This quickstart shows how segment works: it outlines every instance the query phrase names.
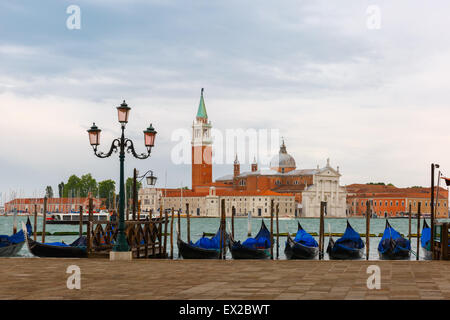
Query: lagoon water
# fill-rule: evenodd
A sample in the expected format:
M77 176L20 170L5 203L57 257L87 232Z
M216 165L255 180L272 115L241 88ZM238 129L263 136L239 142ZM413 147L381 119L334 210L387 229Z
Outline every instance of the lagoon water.
M294 234L297 230L297 221L299 221L304 229L308 232L319 232L319 219L313 218L287 219L284 218L279 220L280 233L290 232ZM193 218L191 221L191 239L194 243L204 232L211 233L215 233L219 225L219 218ZM341 219L325 218L325 233L328 233L330 227L332 233L344 233L346 226L346 219ZM235 238L242 241L247 238L247 227L248 223L247 218L235 218ZM0 216L0 234L9 236L12 232L13 222L13 216ZM46 231L51 233L65 231L78 232L80 226L76 225L52 225L46 224ZM391 226L407 237L408 233L408 219L389 219ZM378 235L384 231L386 219L371 219L370 233ZM370 237L370 260L379 260L377 248L381 237ZM365 219L357 218L348 218L349 221L354 229L360 233L365 233ZM46 236L46 242L63 241L66 243L70 243L75 240L78 236ZM262 218L252 218L252 234L254 237L260 228ZM285 259L284 251L286 238L280 236L279 249L279 259ZM181 238L186 241L186 218L181 218ZM25 244L19 254L21 257L33 257ZM26 222L27 217L17 216L18 228L21 228L21 222ZM416 238L411 238L411 246L414 253L416 252ZM412 219L412 233L415 234L417 229L416 220ZM38 217L38 223L37 230L42 231L42 217ZM174 258L178 257L176 242L176 237L174 237ZM270 219L266 218L264 220L268 229L270 229ZM228 229L231 229L231 220L227 217ZM325 250L328 244L328 235L325 238ZM411 260L416 260L415 255L411 253ZM174 222L174 235L176 232L176 219ZM169 238L167 242L169 253L170 247ZM439 221L450 221L449 219L439 219ZM274 219L274 234L276 231L276 225ZM325 253L324 259L328 260L328 255ZM274 244L274 255L276 255L276 247ZM33 223L34 217L30 217L31 222ZM424 253L420 253L421 260ZM229 252L227 258L231 259ZM39 242L42 236L38 236ZM429 219L427 224L431 225ZM334 237L335 240L339 237Z

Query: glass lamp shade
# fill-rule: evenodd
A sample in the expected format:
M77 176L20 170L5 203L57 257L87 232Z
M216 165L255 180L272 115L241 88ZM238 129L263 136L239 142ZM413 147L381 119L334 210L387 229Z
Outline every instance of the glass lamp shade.
M157 132L156 132L152 126L152 124L150 124L150 125L144 132L143 130L144 134L145 143L146 147L153 147L154 145L155 137Z
M121 105L117 107L118 113L118 119L121 124L126 124L128 121L129 112L131 108L126 104L125 99Z
M94 146L98 146L100 143L100 134L101 130L93 123L93 126L88 130L87 131L89 135L89 140L91 145Z
M148 185L152 185L152 186L156 184L157 177L153 176L153 173L151 173L151 175L147 177L146 176L147 184Z

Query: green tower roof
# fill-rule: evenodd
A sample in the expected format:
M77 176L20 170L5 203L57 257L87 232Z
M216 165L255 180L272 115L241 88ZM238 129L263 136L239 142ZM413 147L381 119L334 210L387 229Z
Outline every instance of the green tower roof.
M197 118L202 118L206 119L208 118L207 114L204 99L203 97L203 93L204 89L202 87L201 92L201 96L199 105L197 114Z

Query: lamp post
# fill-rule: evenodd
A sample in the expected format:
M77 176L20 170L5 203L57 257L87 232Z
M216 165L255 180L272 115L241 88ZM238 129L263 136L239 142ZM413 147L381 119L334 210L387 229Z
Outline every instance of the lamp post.
M136 220L136 204L138 203L137 186L137 182L140 182L145 178L147 178L146 181L147 181L147 185L152 186L156 184L157 177L153 175L153 171L149 170L144 174L142 176L138 176L138 173L139 174L137 169L134 169L133 180L133 209L132 214L133 220ZM150 173L150 176L147 176L148 173ZM137 179L141 180L137 181Z
M96 151L100 143L100 134L101 130L95 124L88 130L90 144L93 148L95 155L100 158L106 158L112 155L113 152L119 151L120 169L120 180L119 203L119 215L118 236L117 243L113 250L120 252L125 252L129 250L125 234L124 207L125 207L124 170L125 150L133 155L136 159L146 159L150 156L151 150L154 145L155 137L157 132L154 129L151 124L144 132L144 141L147 149L147 153L136 154L132 140L125 138L124 130L127 123L130 109L124 100L122 104L117 107L118 113L118 120L121 125L121 137L113 140L109 152L105 153Z

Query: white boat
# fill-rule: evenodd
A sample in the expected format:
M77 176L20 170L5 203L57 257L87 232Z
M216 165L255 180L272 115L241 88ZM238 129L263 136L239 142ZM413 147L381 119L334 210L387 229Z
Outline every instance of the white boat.
M51 213L47 214L47 218L46 223L49 224L78 224L80 220L80 216L79 212L72 212L68 213ZM110 221L110 213L104 209L99 212L93 212L93 216L92 221ZM83 214L83 221L89 221L89 212L86 210Z

